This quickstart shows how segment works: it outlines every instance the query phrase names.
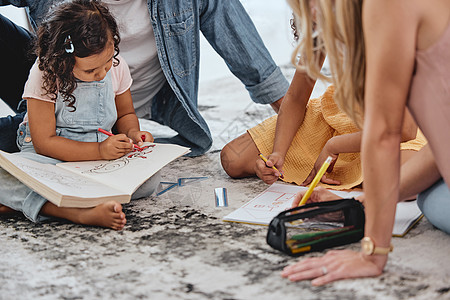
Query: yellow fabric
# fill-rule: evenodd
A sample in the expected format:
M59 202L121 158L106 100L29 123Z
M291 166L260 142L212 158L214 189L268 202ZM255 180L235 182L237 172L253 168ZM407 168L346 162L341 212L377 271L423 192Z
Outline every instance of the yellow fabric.
M334 88L331 85L320 98L309 100L306 110L304 120L293 140L291 145L287 153L283 167L284 175L283 181L300 185L310 173L319 154L327 141L334 136L357 132L359 130L346 114L339 110L333 99ZM341 181L341 185L330 185L319 183L321 186L337 190L349 189L359 185L363 182L360 155L360 153L343 153L340 154L332 172L327 174L328 177ZM260 152L266 156L272 153L277 116L273 116L248 131ZM427 143L422 133L418 131L417 139L401 144L401 150L413 150L418 151Z

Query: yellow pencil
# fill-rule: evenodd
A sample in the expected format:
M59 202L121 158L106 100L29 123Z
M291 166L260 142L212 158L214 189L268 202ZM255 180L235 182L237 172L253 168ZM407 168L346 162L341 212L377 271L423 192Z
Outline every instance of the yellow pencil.
M279 173L280 175L279 177L283 179L284 177L282 173L274 166L272 166L272 170L273 169ZM268 160L267 159L261 152L259 155L259 156L266 164Z
M321 179L328 168L332 160L332 156L328 156L311 183L310 186L307 191L302 198L298 206L304 205Z

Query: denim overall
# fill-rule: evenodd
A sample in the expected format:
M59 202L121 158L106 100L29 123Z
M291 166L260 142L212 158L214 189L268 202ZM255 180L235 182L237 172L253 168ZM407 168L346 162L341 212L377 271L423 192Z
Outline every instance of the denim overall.
M69 139L84 142L102 142L108 137L100 132L96 129L101 128L110 131L115 123L117 118L117 114L110 70L102 81L88 82L77 81L77 87L73 93L76 99L75 105L76 109L73 113L73 108L67 107L59 96L56 102L55 107L56 134ZM34 222L42 221L45 217L39 215L40 210L47 200L23 184L4 170L0 168L0 203L23 213L28 219ZM34 148L30 133L28 124L22 124L19 128L17 138L17 142L21 152L15 154L41 163L52 164L60 163L62 161L37 154ZM153 193L159 183L159 174L156 174L146 182L133 194L132 199L149 196Z

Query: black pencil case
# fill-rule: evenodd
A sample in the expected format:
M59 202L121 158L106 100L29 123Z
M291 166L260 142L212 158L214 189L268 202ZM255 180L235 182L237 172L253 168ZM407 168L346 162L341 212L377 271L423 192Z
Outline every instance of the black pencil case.
M364 230L365 218L363 205L358 201L353 198L311 203L302 206L293 208L280 213L272 219L269 225L266 241L273 248L292 256L298 256L306 253L323 250L329 248L359 241L364 235Z

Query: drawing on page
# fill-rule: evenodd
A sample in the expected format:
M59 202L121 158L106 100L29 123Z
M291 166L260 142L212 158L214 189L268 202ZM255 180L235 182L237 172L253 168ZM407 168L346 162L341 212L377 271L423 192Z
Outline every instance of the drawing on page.
M252 201L241 207L246 210L248 214L252 215L255 219L262 219L267 218L267 213L277 213L284 210L289 208L295 196L295 193L289 193L282 191L270 190L266 190Z
M147 159L149 154L152 153L156 145L148 145L142 147L142 151L134 149L131 153L121 158L114 160L108 161L104 163L99 164L88 170L81 172L84 173L95 174L99 174L110 173L118 170L128 165L130 161L137 159Z
M29 166L18 162L17 166L25 172L33 177L46 180L52 182L65 186L69 186L80 190L83 186L90 185L88 180L79 177L65 176L55 172L48 170L38 168L33 166Z

